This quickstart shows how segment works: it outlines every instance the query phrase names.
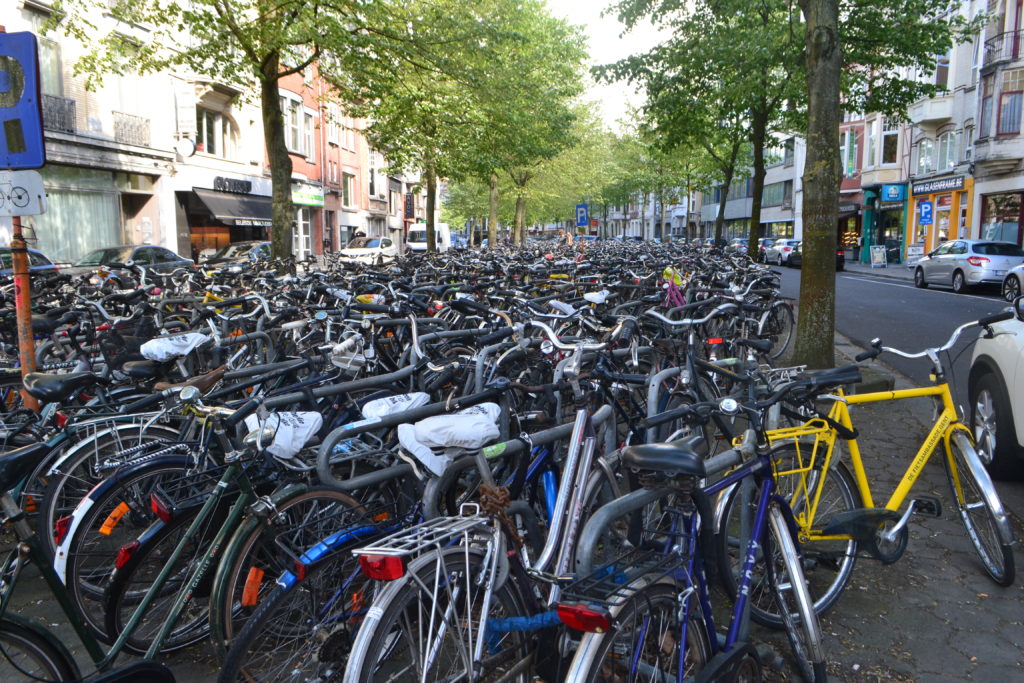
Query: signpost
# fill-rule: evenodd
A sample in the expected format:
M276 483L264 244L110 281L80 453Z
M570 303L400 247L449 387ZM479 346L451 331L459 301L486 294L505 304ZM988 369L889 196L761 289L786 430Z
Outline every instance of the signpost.
M31 308L27 245L23 237L20 216L38 214L45 211L43 183L38 173L23 170L41 168L45 163L45 147L43 133L36 36L27 32L5 34L0 27L0 169L8 169L0 173L0 214L12 216L12 237L10 242L15 290L16 314L20 365L23 377L35 369L34 341L31 323ZM38 411L38 401L22 390L24 406Z
M589 224L589 206L586 204L578 204L576 207L576 227L587 227Z
M919 205L920 216L919 221L920 225L929 225L933 224L933 204L929 201L921 201Z

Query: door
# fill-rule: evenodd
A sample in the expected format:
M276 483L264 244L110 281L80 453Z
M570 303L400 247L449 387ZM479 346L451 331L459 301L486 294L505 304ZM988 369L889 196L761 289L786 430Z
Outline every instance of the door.
M941 245L931 253L929 258L920 262L924 272L925 280L929 282L941 282L945 285L946 279L943 273L943 261L953 244L948 242Z
M968 267L967 261L968 253L967 243L962 240L958 240L953 242L946 255L942 257L943 265L942 274L946 282L952 282L953 273L958 269L966 271Z

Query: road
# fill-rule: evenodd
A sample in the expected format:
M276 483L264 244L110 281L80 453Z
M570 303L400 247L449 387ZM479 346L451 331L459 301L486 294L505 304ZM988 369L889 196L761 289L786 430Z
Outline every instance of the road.
M922 351L925 347L943 345L957 326L1004 310L1007 305L995 292L961 295L942 289L918 289L910 282L855 273L838 273L836 290L836 329L858 346L867 347L872 339L880 338L884 345L913 353ZM967 403L966 382L970 358L970 345L977 337L977 331L968 329L951 352L954 359L952 376L956 400L963 405ZM929 383L930 362L926 359L910 360L886 353L882 360L921 386ZM800 270L781 268L783 285L781 290L786 296L799 297Z

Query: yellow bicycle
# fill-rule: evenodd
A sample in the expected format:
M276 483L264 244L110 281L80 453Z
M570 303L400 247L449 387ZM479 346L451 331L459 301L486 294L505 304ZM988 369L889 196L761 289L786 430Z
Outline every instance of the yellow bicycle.
M942 513L939 499L921 495L904 504L932 454L941 446L947 476L955 506L987 574L1000 586L1011 586L1015 577L1013 551L1014 535L1007 514L975 448L971 431L958 414L939 354L952 348L962 331L977 324L990 333L989 325L1014 316L1008 311L958 327L944 346L910 354L872 341L872 349L857 356L858 363L888 351L906 358L928 357L932 362L932 386L848 395L840 390L819 398L832 401L830 409L794 427L772 430L766 433L775 450L774 461L781 495L789 498L805 560L805 573L819 615L835 603L851 576L859 546L886 565L899 559L907 547L909 519L913 513L937 516ZM937 403L933 424L885 504L877 507L865 466L849 406L917 398L930 397ZM729 549L736 544L739 489L726 492L719 501L719 530ZM752 600L752 616L762 624L782 625L769 602L762 603ZM848 467L835 447L839 440L846 440L850 463Z

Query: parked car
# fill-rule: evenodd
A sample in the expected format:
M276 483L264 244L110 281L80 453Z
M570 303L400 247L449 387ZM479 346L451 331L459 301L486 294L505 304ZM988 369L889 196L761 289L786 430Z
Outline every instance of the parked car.
M59 268L47 257L40 251L33 249L28 249L29 267L29 274L34 277L48 277L58 274ZM11 252L10 248L0 248L0 265L2 265L2 269L0 269L0 275L9 276L13 275L13 268Z
M343 259L370 263L375 263L393 260L398 255L398 248L392 239L383 237L357 237L350 241L346 248L338 252Z
M950 286L958 293L966 293L971 287L982 284L1003 284L1009 270L1024 262L1024 249L1012 242L984 240L949 240L929 253L916 263L914 271L914 284L922 289L932 284Z
M1022 286L1024 283L1024 264L1020 264L1010 269L1004 279L1002 284L1001 291L1002 295L1007 301L1011 302L1021 295L1024 290Z
M748 247L750 241L746 238L734 238L728 242L727 247L728 250L745 253Z
M164 247L145 245L124 245L97 249L89 253L70 267L61 271L72 276L84 275L104 271L103 279L110 279L126 287L134 283L135 277L130 270L130 266L137 265L149 271L168 273L178 269L194 270L194 262L190 259L181 257Z
M793 248L787 260L788 267L802 268L802 239ZM845 270L845 251L840 247L836 247L836 272Z
M234 263L243 263L253 260L268 259L270 254L270 242L254 240L231 243L218 250L211 256L201 263L207 266Z
M776 240L775 238L758 238L758 262L765 263L765 253L768 247L772 246Z
M1019 393L1019 388L1024 382L1024 299L1017 299L1014 304L1015 318L992 325L992 336L983 332L974 346L968 381L968 392L970 404L970 424L981 460L992 476L998 479L1020 479L1024 474L1024 401L1012 400L1011 396Z
M779 266L785 265L793 249L799 242L799 240L793 239L778 239L765 249L765 262L775 264Z

